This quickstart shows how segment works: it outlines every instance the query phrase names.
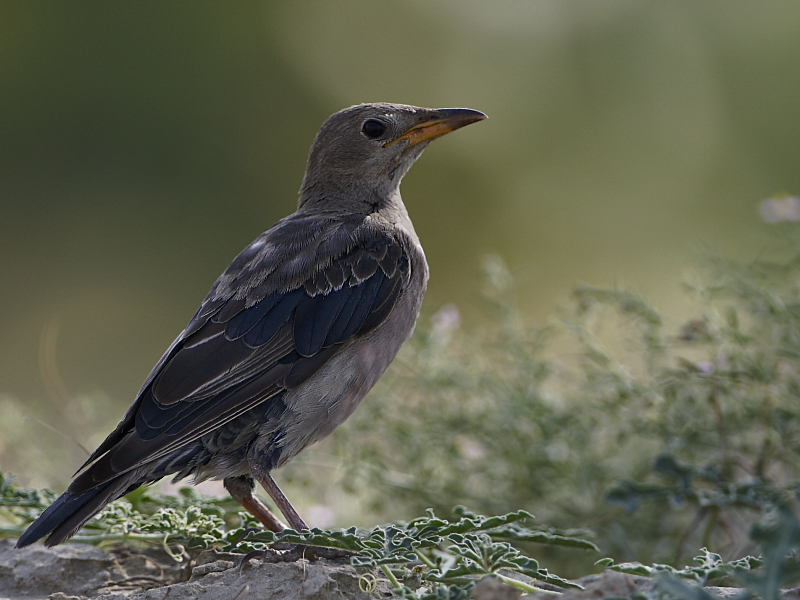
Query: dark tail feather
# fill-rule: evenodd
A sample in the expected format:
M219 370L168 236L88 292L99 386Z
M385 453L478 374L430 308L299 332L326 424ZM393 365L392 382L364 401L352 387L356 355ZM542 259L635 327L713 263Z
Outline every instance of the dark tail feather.
M21 548L29 545L50 534L44 544L49 547L57 545L73 535L93 516L105 506L139 484L130 485L133 477L129 475L113 480L85 492L74 494L67 491L63 494L34 521L20 537L16 543L16 548Z

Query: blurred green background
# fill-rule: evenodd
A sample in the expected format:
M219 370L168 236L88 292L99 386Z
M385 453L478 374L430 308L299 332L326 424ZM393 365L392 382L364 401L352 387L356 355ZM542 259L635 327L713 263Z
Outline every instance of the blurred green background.
M678 283L698 250L708 245L731 257L748 258L770 251L770 230L756 216L759 199L800 189L800 2L710 2L409 0L405 2L356 1L63 3L1 0L0 11L0 419L21 437L0 439L0 468L19 472L27 466L9 458L7 444L31 444L59 437L31 415L88 445L97 444L108 431L80 430L67 416L72 402L101 422L118 420L156 360L186 323L217 276L247 243L294 207L308 147L323 119L348 104L388 101L438 107L464 106L485 111L491 119L435 143L405 179L402 192L430 261L432 278L424 309L428 317L446 303L456 303L468 325L478 319L479 261L488 251L502 255L517 281L520 306L532 323L544 323L577 282L634 287L677 318L685 308ZM22 484L63 486L83 455L65 442L66 450L51 459L68 469L20 473Z

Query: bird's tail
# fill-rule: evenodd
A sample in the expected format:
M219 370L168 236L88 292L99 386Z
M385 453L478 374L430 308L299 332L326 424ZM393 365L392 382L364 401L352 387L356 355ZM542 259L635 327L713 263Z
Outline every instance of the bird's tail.
M45 545L49 547L57 545L72 536L93 516L107 504L139 486L142 482L134 482L135 477L130 473L123 476L107 482L87 491L74 494L67 490L33 522L16 542L16 548L21 548L29 545L46 536Z

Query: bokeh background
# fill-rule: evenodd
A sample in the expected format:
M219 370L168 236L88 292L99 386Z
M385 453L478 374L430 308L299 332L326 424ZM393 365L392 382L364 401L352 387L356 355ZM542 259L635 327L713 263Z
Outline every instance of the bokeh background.
M491 119L436 142L403 181L403 194L430 261L432 278L424 309L425 319L450 302L459 308L465 328L479 320L480 258L490 252L503 257L515 277L521 310L532 323L545 323L577 282L634 288L679 320L686 306L679 284L698 253L709 247L742 260L771 253L771 229L757 217L760 199L800 191L800 2L577 0L446 0L370 1L60 3L1 0L0 5L0 438L0 469L17 471L21 484L61 488L85 455L72 439L92 447L130 404L146 375L231 259L262 230L293 210L308 148L322 120L340 108L365 101L388 101L438 107L464 106L485 111ZM27 463L20 448L45 446L61 449Z

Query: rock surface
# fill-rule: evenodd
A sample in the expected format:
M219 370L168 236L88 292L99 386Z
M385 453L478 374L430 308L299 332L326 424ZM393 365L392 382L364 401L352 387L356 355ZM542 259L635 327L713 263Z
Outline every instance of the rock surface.
M114 578L124 578L113 556L95 547L73 544L67 544L51 549L39 545L15 551L12 540L0 540L0 596L7 598L46 598L52 592L63 591L72 595L84 595L91 594Z
M66 544L50 549L37 545L19 550L14 549L11 540L0 540L0 599L25 600L43 599L58 600L88 599L109 600L194 600L208 599L243 600L250 598L268 598L276 600L367 600L391 597L391 588L355 570L346 559L338 561L299 561L292 563L266 563L254 558L240 571L241 555L205 552L190 563L177 564L167 556L152 552L139 552L125 548L111 552L83 544Z
M392 597L391 589L387 583L352 567L347 559L272 563L252 559L240 570L242 555L207 551L184 563L176 563L165 553L152 550L139 551L124 547L108 552L85 544L65 544L50 549L37 545L16 551L11 540L0 540L0 600L237 600L260 599L282 600L367 600ZM653 583L651 579L608 571L579 580L585 590L570 590L560 595L560 600L598 600L609 597L628 597L637 592L647 592ZM485 579L473 591L473 600L509 600L531 598L538 600L552 600L552 594L520 595L519 590L502 585L498 579ZM740 593L739 589L710 587L705 590L723 600L731 600ZM783 591L783 600L800 600L800 588Z

